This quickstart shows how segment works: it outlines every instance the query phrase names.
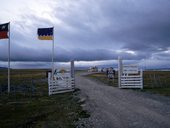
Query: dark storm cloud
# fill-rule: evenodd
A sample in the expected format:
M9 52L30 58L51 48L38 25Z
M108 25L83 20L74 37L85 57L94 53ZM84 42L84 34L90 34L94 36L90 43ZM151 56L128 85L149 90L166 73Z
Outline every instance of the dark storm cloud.
M125 58L130 59L140 59L139 55L134 55L130 53L125 52L117 53L117 52L105 49L86 50L82 49L77 49L67 50L62 48L56 47L55 46L55 50L54 57L55 61L66 62L73 60L80 61L86 61L103 60L107 60L118 59L116 58L120 55ZM52 55L52 51L48 49L42 49L44 50L37 48L31 48L15 44L11 49L11 61L15 62L16 61L35 61L50 62L51 60ZM2 51L0 51L0 55L1 61L7 61L8 57L8 54L6 50L6 54ZM7 50L7 45L2 45L4 46L0 46L1 49L5 49Z
M124 44L123 48L128 48L134 50L141 50L138 48L143 45L145 48L149 47L147 48L153 47L154 44L158 47L165 47L169 46L170 38L170 12L169 14L170 8L169 9L170 3L170 1L165 0L165 1L158 0L152 1L154 0L147 0L139 1L125 0L127 1L122 1L116 2L114 5L114 1L110 2L110 4L104 4L104 14L106 14L109 20L110 19L111 20L113 24L109 24L111 25L104 31L111 36L114 41L123 42L124 42ZM142 46L141 48L143 51ZM114 25L116 24L117 26Z
M45 17L35 15L31 10L26 14L21 15L21 21L15 21L12 28L13 34L12 33L13 44L11 48L11 57L13 61L51 61L51 43L47 48L46 45L39 44L38 46L36 36L36 31L38 27L46 27L54 25L55 29L56 48L55 57L55 61L69 61L73 59L80 61L104 60L115 59L119 56L128 59L134 59L141 60L145 58L165 59L169 59L170 54L169 50L170 44L170 0L143 0L139 1L135 0L82 0L79 1L75 0L64 1L60 1L61 3L54 2L52 14L52 21ZM5 50L0 51L0 60L7 61L7 55ZM0 45L0 49L5 49L5 45Z
M160 50L164 51L168 49L170 41L170 1L166 0L162 1L163 0L144 0L140 1L128 0L114 0L103 1L105 0L93 1L95 0L78 2L79 6L74 5L73 0L68 4L73 8L60 7L60 13L56 9L56 14L64 23L70 27L69 32L66 30L62 36L69 40L71 44L75 44L80 47L90 47L90 48L94 47L98 48L103 47L110 49L125 49L135 51L141 58L145 56L150 57L155 53L159 52Z

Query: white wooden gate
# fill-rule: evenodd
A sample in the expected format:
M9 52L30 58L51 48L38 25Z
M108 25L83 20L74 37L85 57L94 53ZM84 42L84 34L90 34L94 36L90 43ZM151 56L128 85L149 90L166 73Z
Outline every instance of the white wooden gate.
M132 65L123 65L122 60L120 57L118 60L119 61L118 64L118 74L119 82L118 80L119 84L119 88L139 88L143 89L143 73L142 68L140 71L138 65L132 64L134 65L130 64Z
M67 71L62 73L58 72L55 72L53 76L53 78L51 72L48 73L48 83L49 95L60 93L62 93L72 91L75 89L75 85L74 70L74 61L72 61L71 64L71 71Z

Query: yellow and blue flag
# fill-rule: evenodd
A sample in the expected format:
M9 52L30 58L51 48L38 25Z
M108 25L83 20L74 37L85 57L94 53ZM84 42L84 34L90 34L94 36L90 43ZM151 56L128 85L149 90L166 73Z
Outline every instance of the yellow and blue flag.
M38 33L38 39L43 40L53 40L53 28L38 28L37 35Z

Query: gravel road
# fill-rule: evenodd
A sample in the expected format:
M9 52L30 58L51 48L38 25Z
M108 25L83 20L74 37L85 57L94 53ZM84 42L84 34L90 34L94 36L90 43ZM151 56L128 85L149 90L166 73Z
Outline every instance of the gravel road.
M80 120L80 125L77 127L102 128L170 128L170 97L166 97L162 96L138 91L130 90L119 89L114 87L108 86L104 84L94 80L84 77L87 73L80 73L76 75L76 85L81 91L81 96L82 100L85 100L85 104L83 105L84 109L88 110L90 113L90 118L82 120L85 124L85 125L81 126L81 122Z

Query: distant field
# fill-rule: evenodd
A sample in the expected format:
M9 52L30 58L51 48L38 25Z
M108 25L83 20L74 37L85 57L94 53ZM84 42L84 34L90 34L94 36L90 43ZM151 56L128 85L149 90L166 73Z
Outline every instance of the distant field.
M24 90L28 92L36 90L35 89L34 84L35 86L35 84L39 86L39 84L47 84L47 80L45 80L46 78L46 70L11 70L11 91L13 92L17 91L16 92L20 91L23 92L22 88L22 86ZM0 92L5 92L3 91L7 90L7 86L5 86L9 83L7 83L8 79L7 74L7 70L0 70ZM36 87L37 89L37 86ZM30 90L31 89L33 90ZM42 93L42 90L41 91Z
M154 93L158 93L162 95L170 96L170 71L144 71L144 90L142 91L149 91ZM100 81L108 85L117 87L118 85L118 75L116 71L116 75L114 79L115 80L111 80L107 78L105 73L98 73L89 75L86 77L92 78L98 81Z
M114 79L115 80L109 79L108 79L105 73L97 73L89 75L86 77L92 78L98 81L100 81L110 86L114 86L117 87L118 85L118 76L116 71L116 75Z
M89 116L86 112L82 110L80 99L78 98L79 90L77 90L74 92L62 94L55 95L48 97L48 88L46 74L46 70L11 70L11 92L9 96L6 92L7 90L7 70L0 70L0 124L0 128L27 127L34 127L38 128L47 127L54 127L58 128L59 127L64 128L71 127L76 127L75 122L80 118L84 118Z

